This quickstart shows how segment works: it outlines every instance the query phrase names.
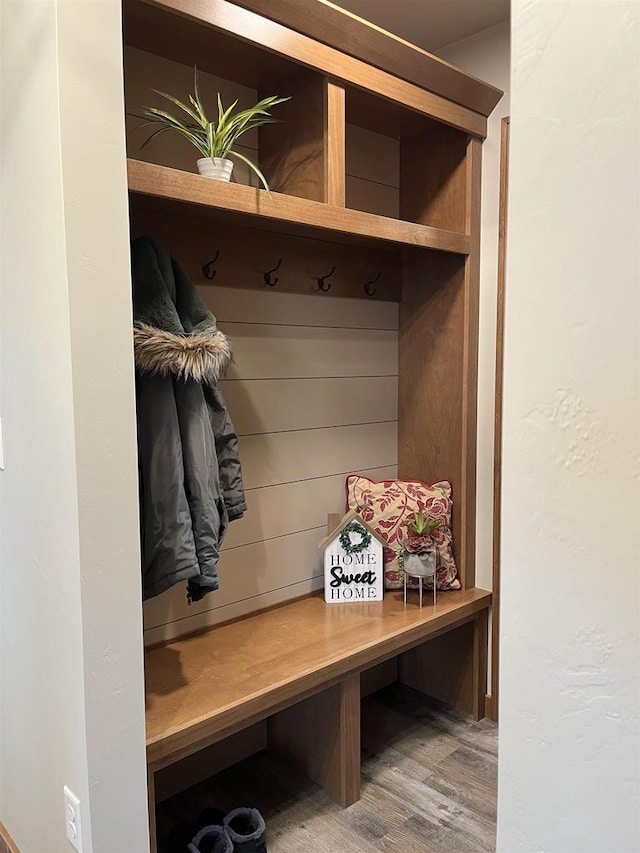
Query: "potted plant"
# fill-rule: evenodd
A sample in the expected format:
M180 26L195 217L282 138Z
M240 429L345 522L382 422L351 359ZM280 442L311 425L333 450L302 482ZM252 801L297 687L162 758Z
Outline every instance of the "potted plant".
M140 128L150 125L159 125L142 144L141 149L162 134L172 131L186 138L202 155L197 161L198 172L202 175L224 181L230 181L234 163L228 157L238 158L250 167L268 192L269 187L266 179L256 164L247 157L233 149L239 138L250 130L275 121L269 111L273 107L288 100L288 97L270 96L263 99L248 109L236 111L237 99L229 108L224 108L219 93L217 97L217 117L213 121L207 116L200 93L197 67L194 71L194 94L189 96L189 105L171 95L154 89L156 93L178 107L186 116L174 115L156 107L144 107L141 117L148 119Z
M436 572L436 544L432 536L434 530L440 526L440 519L428 520L421 510L413 514L413 519L408 525L408 533L403 548L403 569L409 575L417 577L433 577Z

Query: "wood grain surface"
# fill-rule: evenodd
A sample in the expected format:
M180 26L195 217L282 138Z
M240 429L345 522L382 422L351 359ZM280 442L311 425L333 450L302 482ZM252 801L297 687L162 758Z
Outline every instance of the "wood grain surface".
M463 372L464 263L458 258L441 254L406 253L403 286L403 300L400 310L398 430L398 473L402 479L415 479L431 483L447 478L452 483L454 504L452 525L454 549L463 586L469 586L464 557L464 537L468 534L462 522L465 514L463 506L467 499L462 472L463 402Z
M0 853L20 853L19 849L6 828L2 822L0 822Z
M466 215L467 160L466 156L467 142L466 135L447 127L435 126L419 135L401 139L400 162L400 214L403 219L452 231L468 234Z
M247 289L273 297L281 293L296 293L316 297L316 303L335 297L364 299L364 284L379 276L377 292L367 300L401 301L401 255L397 246L373 245L364 253L361 246L322 239L261 230L255 220L249 220L249 225L231 224L219 221L213 223L205 217L179 215L151 209L137 204L134 197L130 215L132 236L150 235L177 258L192 281L215 290L209 294L213 310L220 320L217 293L221 287ZM319 292L317 278L330 272L331 266L336 268L330 280L331 290L327 293ZM210 282L204 277L202 267L219 252L215 266L215 279ZM253 312L254 321L266 322L268 304L264 298L259 302L264 312L259 315ZM264 274L273 269L270 281L278 280L273 287L268 287ZM309 302L305 317L297 322L309 325ZM333 315L340 314L334 303ZM314 316L316 309L327 311L314 304ZM245 294L247 312L251 311ZM282 322L282 314L276 320Z
M473 618L490 605L491 593L478 589L441 594L435 607L403 606L401 594L388 593L382 603L371 605L326 606L321 598L314 595L216 628L212 631L182 639L150 650L146 653L146 721L148 762L157 768L285 707L391 656L396 655Z
M276 93L290 97L289 101L279 105L274 110L277 122L259 127L259 153L260 167L267 178L272 191L321 202L325 200L326 144L326 81L324 77L308 69L301 68L283 79L261 79L257 97L261 99Z
M346 171L345 164L346 140L345 92L344 87L327 79L325 85L325 126L324 130L325 150L325 190L323 200L329 204L344 207L345 203L345 181Z
M437 699L441 700L478 720L483 717L486 688L487 658L487 610L476 616L474 620L428 643L413 649L400 656L398 665L399 681Z
M148 766L147 771L147 791L148 805L149 827L150 853L156 853L157 847L156 816L156 802L155 773L153 768Z
M466 233L471 236L471 249L464 266L464 314L462 328L463 343L462 414L461 480L464 490L460 507L464 539L459 539L458 547L461 560L465 568L465 583L467 587L475 585L476 499L478 362L480 264L481 204L481 181L482 145L477 139L470 139L467 148L467 170Z
M493 556L492 579L493 601L492 605L491 690L490 717L497 722L499 702L500 613L501 550L502 449L503 399L504 373L504 331L507 233L510 117L502 119L501 135L498 266L497 307L495 393L494 436L494 484L493 507Z
M313 68L335 79L375 93L381 98L404 105L406 109L417 112L482 138L486 136L486 116L453 102L284 26L224 0L126 0L123 13L125 42L141 49L157 53L188 65L193 65L215 74L221 74L238 82L257 88L261 78L283 76L297 64Z
M360 798L360 675L354 675L334 686L272 716L268 721L268 747L286 759L325 789L344 807L350 806Z
M333 3L321 0L266 0L234 0L237 4L274 20L384 70L484 115L489 115L503 94L500 90L454 67L440 58Z
M269 197L264 190L216 181L197 175L141 161L128 160L129 191L134 194L173 202L164 209L175 210L177 203L187 216L191 207L223 211L228 222L230 213L257 220L276 221L290 229L290 233L325 233L346 238L353 237L370 244L391 243L435 249L464 255L468 252L469 236L434 228L276 193Z

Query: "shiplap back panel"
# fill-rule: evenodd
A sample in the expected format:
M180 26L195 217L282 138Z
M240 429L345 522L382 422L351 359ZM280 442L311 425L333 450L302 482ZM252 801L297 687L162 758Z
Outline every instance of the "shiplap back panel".
M347 123L346 130L346 205L349 207L394 218L399 218L399 167L400 159L399 140Z
M220 589L197 604L188 605L183 583L144 604L145 643L151 644L216 624L322 587L322 574L317 543L325 535L327 514L344 511L346 474L357 471L378 479L395 477L397 470L397 381L398 307L396 303L332 298L330 294L300 295L268 289L247 290L217 287L214 283L199 288L223 330L234 342L234 361L220 385L239 436L248 508L244 518L231 524L223 545L219 567ZM398 142L388 137L349 125L347 140L347 193L350 206L392 216L398 216ZM193 86L193 69L127 46L125 53L126 108L129 113L162 101L150 92L153 87L186 99ZM166 134L141 151L146 132L135 129L141 121L130 116L127 120L128 155L194 172L197 153L174 134ZM226 104L238 98L241 108L255 103L256 91L203 73L199 78L205 101L213 106L218 90ZM257 159L257 135L246 136L242 152ZM235 166L234 180L250 183L247 171Z
M322 574L317 545L325 533L327 513L344 511L346 474L357 470L375 478L392 478L397 472L397 340L398 304L325 298L258 291L249 299L245 291L209 286L199 288L223 331L231 337L235 348L234 364L220 385L238 433L248 507L245 517L231 524L220 557L220 589L197 604L188 605L183 583L144 605L145 639L149 645L265 607L321 587Z

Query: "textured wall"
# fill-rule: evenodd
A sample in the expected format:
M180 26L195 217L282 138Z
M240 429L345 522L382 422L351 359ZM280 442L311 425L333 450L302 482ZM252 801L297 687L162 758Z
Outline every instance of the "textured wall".
M640 665L638 508L640 501L638 449L640 428L638 339L640 298L638 259L639 207L639 6L637 2L537 2L514 0L510 210L506 310L501 664L498 841L499 852L544 851L562 853L629 853L640 849L638 702Z

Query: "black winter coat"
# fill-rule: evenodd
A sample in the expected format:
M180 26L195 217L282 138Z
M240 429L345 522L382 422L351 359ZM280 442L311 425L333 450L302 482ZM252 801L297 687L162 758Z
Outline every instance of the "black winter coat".
M236 435L216 381L231 359L230 341L216 328L216 320L176 261L145 236L132 243L132 261L140 501L143 598L154 597L180 581L187 581L189 601L196 601L218 586L217 566L220 546L230 520L241 517L246 508Z

